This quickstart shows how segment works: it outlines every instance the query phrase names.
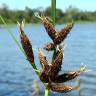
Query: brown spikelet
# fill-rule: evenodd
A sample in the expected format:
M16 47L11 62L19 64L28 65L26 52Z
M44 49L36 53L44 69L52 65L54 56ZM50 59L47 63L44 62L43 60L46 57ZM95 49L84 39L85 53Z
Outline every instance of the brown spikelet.
M58 53L55 59L52 63L52 65L49 73L50 77L50 79L54 79L54 76L55 78L58 74L58 73L61 69L62 62L63 56L63 49L61 49L61 50L56 53Z
M61 84L57 83L59 84L54 83L56 84L51 84L50 87L51 90L55 92L65 93L71 91L73 88L70 86L66 86L63 84Z
M61 83L66 82L75 78L80 75L81 72L79 71L75 71L73 72L65 73L61 75L56 76L54 80L52 81L55 83Z
M45 50L50 51L54 50L55 48L55 44L51 43L50 43L44 46L44 48Z
M46 31L51 39L53 40L55 37L56 32L53 26L46 18L47 17L42 16L38 18L42 19L41 20L41 21L43 24L46 30Z
M41 50L39 48L38 54L39 60L41 65L43 69L44 71L45 69L45 73L48 73L49 69L49 67L50 67L46 58Z
M61 30L61 31L57 33L54 40L52 41L56 44L60 44L67 36L71 30L74 24L73 22L69 23L68 23L66 27Z
M49 77L48 76L50 68L50 64L49 66L47 59L46 61L46 57L42 54L44 53L39 49L38 55L40 63L42 67L42 70L39 77L40 77L40 80L46 83L50 82L49 81Z
M34 63L34 56L31 43L30 42L28 38L24 32L21 26L20 28L20 32L21 30L20 35L21 43L23 48L28 60L31 64Z

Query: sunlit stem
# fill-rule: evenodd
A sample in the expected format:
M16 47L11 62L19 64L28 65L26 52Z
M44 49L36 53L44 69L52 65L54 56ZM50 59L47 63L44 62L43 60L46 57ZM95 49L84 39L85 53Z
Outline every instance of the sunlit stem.
M15 36L7 26L7 24L4 20L2 16L0 14L0 18L3 23L5 26L5 28L10 35L17 45L21 51L25 56L27 59L27 57L23 49L19 43ZM35 65L35 63L33 63L31 64L34 69L37 75L38 73L38 76L40 72L38 71Z
M51 10L52 8L51 12L52 16L53 26L55 26L56 20L56 0L51 0Z
M22 52L24 54L25 54L21 46L17 40L15 36L7 26L7 24L4 20L2 16L0 14L0 18L3 23L5 26L5 28L9 34L10 34L12 38L15 42L19 48Z
M49 94L49 89L47 88L45 88L45 95L43 96L48 96Z

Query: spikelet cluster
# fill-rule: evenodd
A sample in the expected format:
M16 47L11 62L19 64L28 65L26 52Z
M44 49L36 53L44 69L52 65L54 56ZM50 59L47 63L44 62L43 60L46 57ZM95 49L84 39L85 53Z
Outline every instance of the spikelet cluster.
M62 92L60 93L65 92L67 92L72 90L73 88L69 86L65 86L63 83L73 79L80 75L81 73L81 71L77 71L69 72L59 75L59 71L61 71L61 68L63 56L63 49L61 49L56 52L56 57L50 66L49 62L47 60L43 58L45 58L45 57L42 51L40 50L39 49L38 56L41 64L42 63L43 64L42 69L40 75L40 80L46 83L49 83L50 84L49 89L56 92ZM43 59L43 63L42 61ZM47 61L47 63L45 62Z
M40 76L40 80L42 80L44 82L49 84L49 89L53 91L62 93L64 92L68 92L74 89L70 86L65 86L63 83L73 79L80 75L81 73L81 71L77 71L69 72L61 74L58 73L62 70L61 69L63 57L63 48L60 48L59 44L60 45L62 43L70 32L73 27L74 24L73 21L68 23L65 27L58 32L55 30L53 26L46 17L42 16L38 16L39 20L40 19L44 26L47 33L51 39L52 39L53 43L46 44L44 47L45 50L49 51L53 51L55 52L55 56L54 61L53 59L50 65L49 63L45 58L42 53L41 55L39 50L38 54L41 65L43 64L43 65ZM57 46L59 46L59 49L58 51Z
M44 54L40 48L38 51L38 55L39 61L41 65L42 70L41 68L40 72L39 77L41 81L47 84L48 84L48 88L53 91L62 93L64 92L68 92L74 89L73 87L65 85L64 83L75 78L80 75L83 70L84 72L84 68L83 67L82 71L79 70L71 72L66 72L62 74L59 74L60 70L61 72L62 67L64 54L63 53L64 49L63 51L63 46L60 47L60 45L65 39L70 32L73 27L74 24L73 21L69 23L62 29L60 30L62 31L57 32L54 28L53 26L46 17L42 16L38 16L40 15L36 16L40 19L44 26L47 33L52 40L54 42L45 45L44 48L44 49L48 51L52 51L54 52L52 62L49 62ZM24 32L22 26L22 22L19 27L20 29L20 37L22 46L29 62L32 64L34 63L34 56L31 43L30 42L28 38Z

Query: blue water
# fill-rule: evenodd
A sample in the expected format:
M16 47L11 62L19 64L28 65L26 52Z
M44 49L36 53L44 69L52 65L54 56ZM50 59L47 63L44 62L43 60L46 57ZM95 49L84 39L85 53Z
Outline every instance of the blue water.
M78 78L77 77L77 81L79 78L81 82L80 87L81 88L80 92L80 96L96 96L96 24L75 24L75 25L68 37L64 42L64 43L66 46L64 52L64 58L62 68L62 72L67 71L78 70L80 67L82 62L83 63L85 64L90 71L83 74ZM4 28L1 28L0 31L0 96L33 96L32 94L34 90L33 85L34 85L33 80L38 78L35 74L35 73L32 69L31 65L28 62L11 37ZM25 31L31 42L33 46L35 57L35 61L38 68L40 68L40 67L37 55L38 51L38 48L42 48L43 45L48 42L51 42L51 40L46 33L44 28L40 25L25 26ZM64 94L50 92L50 95L53 96L78 96L79 92L77 90ZM13 26L15 27L11 27L12 32L15 34L19 42L19 34L17 26ZM40 93L43 94L44 92L44 87L41 82L40 84L39 82L40 88ZM47 56L47 57L50 61L51 59L50 53L51 55L52 53L44 51ZM64 25L56 25L56 29L58 30L62 29ZM72 80L74 81L67 83L70 85L76 85L76 80Z

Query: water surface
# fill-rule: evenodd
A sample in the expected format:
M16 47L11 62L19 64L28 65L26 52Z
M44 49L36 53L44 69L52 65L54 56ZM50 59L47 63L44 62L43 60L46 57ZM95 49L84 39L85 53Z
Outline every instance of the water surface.
M81 88L80 92L81 96L96 96L96 24L76 24L67 38L64 43L66 46L65 50L64 51L64 58L62 68L62 74L65 70L66 71L78 70L80 67L82 62L85 64L90 71L81 75L78 79L81 81ZM32 96L32 93L34 89L32 86L33 84L33 80L38 78L35 74L31 67L31 66L27 61L24 56L15 43L12 39L10 35L8 34L4 28L1 28L0 31L0 96ZM46 33L44 28L40 25L34 25L30 26L26 26L25 28L25 31L28 37L29 37L34 49L35 59L36 64L39 69L40 67L37 55L38 49L38 48L42 48L42 46L48 42L51 42L51 40ZM73 91L65 94L55 93L50 92L51 96L78 96L78 91ZM12 32L15 34L19 42L19 35L18 28L15 26L11 28ZM50 61L51 59L50 53L51 55L52 53L44 51L47 56L47 57ZM64 25L56 25L56 29L58 30L62 29ZM75 80L67 84L75 86L76 84ZM43 87L41 83L40 84L40 92L43 93L44 93Z

